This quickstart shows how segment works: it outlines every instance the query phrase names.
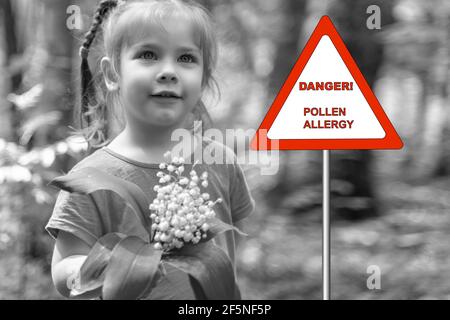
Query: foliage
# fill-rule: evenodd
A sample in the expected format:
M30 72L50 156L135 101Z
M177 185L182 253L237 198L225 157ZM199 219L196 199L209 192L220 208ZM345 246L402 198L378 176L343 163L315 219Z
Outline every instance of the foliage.
M236 283L232 264L225 252L210 241L215 236L232 228L214 217L210 220L212 227L207 230L207 236L196 245L188 243L179 249L175 248L163 250L156 249L154 245L150 214L150 201L148 197L137 185L94 168L83 168L67 175L53 180L51 184L70 192L76 192L84 194L92 194L101 190L107 190L118 194L131 208L146 228L150 241L146 241L134 236L127 236L120 234L108 234L98 240L96 244L90 252L86 261L81 268L79 286L72 290L71 295L76 296L102 286L102 298L107 299L136 299L147 296L157 283L157 279L165 276L164 269L161 264L166 263L170 264L189 275L197 299L239 299L240 295ZM175 283L171 289L176 291L179 284Z
M429 172L439 155L447 154L442 162L449 171L449 130L441 132L439 128L448 121L448 100L443 99L441 114L433 105L434 94L448 92L449 49L448 32L449 0L398 0L369 2L394 5L393 11L397 23L385 27L384 11L381 17L383 25L381 31L369 31L363 36L371 37L376 32L386 47L383 63L384 80L378 80L377 96L405 142L405 150L393 152L379 151L371 168L374 173L376 192L400 199L381 199L383 216L365 222L339 225L333 242L342 258L334 263L337 272L333 298L401 298L448 297L447 280L443 277L449 254L445 246L448 204L444 193L439 193L426 182L420 187L378 184L387 180L408 181L415 173ZM53 243L42 227L54 203L54 190L48 189L45 183L69 168L66 158L79 157L85 143L67 139L48 145L49 140L63 136L69 116L62 114L71 109L73 96L63 103L53 97L64 97L74 91L75 86L60 80L73 74L74 81L78 76L72 65L78 65L78 43L72 45L68 39L80 39L89 27L95 2L75 1L81 8L84 30L74 30L64 36L51 30L64 30L66 2L10 0L15 7L14 17L5 17L5 22L15 18L20 44L26 52L8 57L8 37L2 38L1 61L6 61L0 82L1 133L3 138L17 130L16 142L0 141L0 263L0 298L38 299L59 298L51 283L49 260ZM251 218L249 225L256 237L243 244L240 260L243 266L240 280L244 298L302 299L320 298L320 226L318 220L321 201L320 176L320 163L310 151L281 154L281 162L291 161L291 165L282 178L289 181L288 188L271 190L279 176L263 177L256 173L251 193L257 197L258 215ZM307 14L298 16L286 8L287 0L203 1L212 11L220 39L219 62L217 76L222 94L220 104L209 103L208 107L219 128L255 128L278 89L270 86L271 78L283 79L275 60L290 58L281 50L288 36L300 38L299 53L302 44L331 0L321 1L308 1ZM364 260L381 259L391 266L389 280L395 289L376 293L354 283L364 276ZM338 185L334 179L331 186L336 192L343 193L356 186ZM33 256L39 258L25 264L22 250L36 251ZM414 136L426 139L427 145L414 151ZM411 227L418 232L409 234L405 231L416 216L424 216ZM9 101L18 108L18 122L9 112ZM421 165L406 173L405 168L416 160ZM16 81L21 72L24 76L19 88L9 84ZM293 19L303 26L304 31L297 35ZM302 212L293 223L289 214L293 212ZM362 9L359 24L365 24L366 13ZM37 141L38 129L49 133ZM35 250L36 242L43 242L41 250ZM423 82L417 82L418 73L422 73ZM409 263L409 271L404 273L404 266ZM431 87L431 92L425 93L426 86ZM52 98L40 99L42 94ZM427 120L427 126L418 123Z
M450 15L450 7L447 1L435 0L427 2L415 0L403 0L398 2L394 10L397 22L384 28L381 33L381 38L387 46L387 62L398 67L415 72L420 73L428 72L435 73L433 77L444 81L442 73L448 63L446 55L447 38Z
M39 205L52 204L54 201L54 196L52 192L48 190L47 183L58 174L52 167L58 157L67 156L75 157L82 151L86 150L86 144L84 138L73 136L68 138L46 146L27 150L27 148L19 144L0 139L0 204L1 208L0 215L0 250L4 250L17 239L20 231L20 226L32 203Z

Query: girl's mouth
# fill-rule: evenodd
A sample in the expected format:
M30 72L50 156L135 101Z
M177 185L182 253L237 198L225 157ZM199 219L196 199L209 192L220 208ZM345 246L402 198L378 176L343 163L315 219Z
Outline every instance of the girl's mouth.
M173 104L179 102L181 99L182 98L178 95L172 92L162 91L164 92L159 92L151 95L151 99L157 103L160 104Z
M176 99L181 99L181 96L180 96L174 92L168 91L162 91L152 94L151 96L158 99L171 99L169 100Z

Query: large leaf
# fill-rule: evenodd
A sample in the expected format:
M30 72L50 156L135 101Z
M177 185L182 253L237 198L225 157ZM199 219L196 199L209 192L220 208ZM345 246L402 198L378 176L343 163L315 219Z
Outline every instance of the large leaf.
M126 237L110 235L97 245L97 248L85 262L81 283L84 290L98 288L102 285L102 294L104 299L139 299L149 294L156 285L157 280L162 276L161 263L162 251L154 249L152 245L135 236ZM164 261L173 267L188 275L193 290L197 299L222 299L229 300L240 299L240 293L235 281L233 266L226 253L210 241L214 236L231 229L245 236L239 229L214 217L210 223L206 239L196 245L187 245L164 256ZM137 185L94 168L84 168L67 175L54 179L51 184L69 192L88 194L101 190L108 190L117 193L140 219L153 239L150 229L151 221L147 213L150 202L147 197ZM175 286L171 286L171 290L177 290L176 281Z
M233 266L228 256L222 249L215 245L210 241L192 245L188 245L163 257L163 261L170 264L188 274L189 274L192 286L197 299L222 300L237 300L241 299L239 290L236 284Z
M50 184L69 192L75 192L85 194L90 194L96 191L103 190L109 190L119 195L138 217L150 235L151 235L151 220L148 213L150 201L146 195L136 184L91 167L87 167L68 174L64 176L58 177L51 181Z
M148 293L152 286L154 286L158 275L162 251L154 249L152 245L135 236L129 236L118 243L112 252L112 257L107 267L102 294L104 300L119 300L139 299Z
M207 233L207 237L203 240L203 242L208 241L215 237L217 235L224 232L231 230L235 231L239 234L243 236L247 236L247 235L236 227L226 223L219 219L215 217L208 222L210 226Z
M87 257L80 270L80 287L71 291L71 296L74 297L84 293L98 288L102 286L105 276L105 270L111 258L112 251L119 241L126 237L125 235L118 233L109 233L99 239L92 248Z
M193 290L193 286L190 282L190 276L183 271L164 261L164 253L160 266L162 266L164 270L164 275L153 290L146 295L143 296L144 299L149 300L189 300L196 299L196 296Z

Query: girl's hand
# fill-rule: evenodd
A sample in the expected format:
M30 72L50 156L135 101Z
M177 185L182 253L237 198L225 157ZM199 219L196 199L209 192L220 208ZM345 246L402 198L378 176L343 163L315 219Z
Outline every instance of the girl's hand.
M60 293L64 296L68 298L83 299L95 298L101 295L101 288L98 290L90 291L80 295L78 291L79 287L80 275L80 269L87 257L86 255L74 255L65 258L55 265L52 269L52 273L54 277L54 281L57 288ZM57 281L58 278L62 280ZM62 282L66 279L64 283Z
M77 237L67 232L60 231L57 238L53 254L52 265L52 275L53 281L58 292L65 297L71 298L72 289L76 289L77 280L80 269L87 257L91 249L89 245ZM96 297L101 294L101 290L95 290L76 297L78 298L87 299Z
M73 291L77 291L78 288L79 290L80 284L80 269L87 257L88 256L80 255L76 255L68 257L64 260L66 260L68 265L68 269L67 271L69 275L67 278L66 285L68 289L72 292Z

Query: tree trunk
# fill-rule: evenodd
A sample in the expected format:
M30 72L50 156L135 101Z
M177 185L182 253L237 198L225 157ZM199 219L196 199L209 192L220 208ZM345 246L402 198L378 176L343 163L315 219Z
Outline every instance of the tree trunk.
M436 168L433 176L441 176L450 175L450 93L449 95L450 87L450 15L446 14L442 19L442 26L446 31L446 39L444 39L445 53L447 53L443 55L446 60L443 64L446 71L445 79L439 85L439 94L446 109L446 122L445 122L441 137L441 149L440 154Z
M66 27L66 9L70 5L70 1L51 0L19 3L14 3L19 9L19 5L40 7L44 3L45 11L38 10L39 18L35 21L24 19L23 11L15 10L10 0L1 0L0 5L3 12L6 48L6 62L11 64L11 59L20 55L18 43L22 43L24 47L48 49L50 58L39 78L31 80L33 86L37 80L44 85L44 92L39 101L39 105L33 110L28 110L25 114L12 103L10 108L11 126L11 140L18 144L20 138L21 124L26 114L30 118L41 115L53 110L59 110L62 114L63 123L68 125L71 118L71 106L66 102L70 100L71 84L71 71L72 41L73 37ZM14 209L21 231L17 244L21 263L17 289L17 295L20 300L26 298L28 277L27 265L29 260L35 258L46 259L39 251L39 237L44 226L46 215L36 216L36 211L32 209L34 199L30 199L28 186L21 186L17 193L21 200L16 204ZM58 123L53 126L44 127L35 133L27 145L28 150L38 146L43 146L65 137L68 126L63 127ZM34 67L32 60L21 68L9 68L20 70L11 76L9 92L18 94L31 84L22 83L24 72ZM16 24L20 21L20 40L18 37ZM57 171L68 170L64 163ZM62 133L58 128L64 128ZM26 33L32 32L30 37ZM31 52L32 56L36 52Z
M68 17L66 10L73 2L69 0L42 0L44 7L43 27L45 36L46 46L48 48L49 60L46 68L46 72L44 82L44 89L41 106L45 108L45 112L56 110L61 112L61 123L52 128L48 128L44 131L39 133L36 143L38 145L43 145L67 137L69 129L68 126L72 124L73 117L74 99L73 88L71 76L72 71L73 45L74 34L66 26L66 20Z
M284 21L283 30L279 39L275 39L277 45L273 69L269 77L268 91L270 92L267 107L268 108L286 80L300 53L299 46L299 42L305 16L307 1L290 0L279 2L283 5L279 10L283 12ZM278 207L283 200L296 186L298 182L293 180L293 172L298 172L298 167L296 164L299 159L299 151L280 151L280 164L279 173L277 176L277 181L272 189L267 194L269 201L274 208Z
M333 199L331 203L334 207L334 212L338 216L350 219L360 219L377 215L377 204L373 178L370 171L373 158L371 150L331 151L331 172ZM374 4L379 6L381 10L381 27L392 22L392 3L371 0L359 1L344 0L332 3L329 14L338 31L369 85L372 89L379 69L383 61L383 45L376 37L377 30L369 30L366 26L366 20L369 16L366 12L367 7Z
M5 32L6 48L5 46L6 60L6 65L10 64L14 58L18 58L20 53L16 31L16 14L14 11L10 0L4 0L0 2L4 24L3 28ZM21 234L17 242L17 251L20 258L20 264L19 268L21 272L18 279L18 284L16 290L16 294L19 299L23 299L26 293L27 279L27 261L26 257L27 253L28 233L25 229ZM15 143L19 143L19 134L21 122L21 116L18 108L14 103L10 102L10 118L11 120L10 135L9 139ZM10 75L10 79L4 79L10 83L8 90L10 92L18 93L22 82L22 72L18 72ZM26 220L22 205L15 206L13 203L13 207L17 208L17 218L21 226L25 226L26 230ZM20 187L19 193L23 193L25 187Z
M20 54L19 49L16 32L16 22L12 6L10 0L4 0L0 2L0 7L3 14L3 29L5 33L4 35L6 44L5 49L5 61L6 65L10 64L14 58L16 58ZM10 141L18 142L19 138L20 118L19 110L15 104L11 102L9 110L10 122ZM20 87L22 80L22 72L17 72L17 73L10 75L10 79L5 79L9 84L9 88L7 88L7 92L13 92L17 93Z

